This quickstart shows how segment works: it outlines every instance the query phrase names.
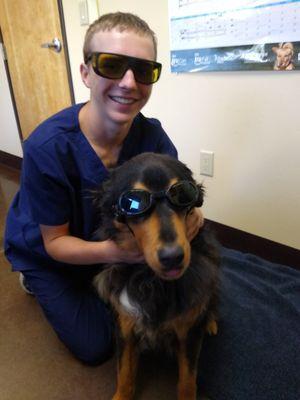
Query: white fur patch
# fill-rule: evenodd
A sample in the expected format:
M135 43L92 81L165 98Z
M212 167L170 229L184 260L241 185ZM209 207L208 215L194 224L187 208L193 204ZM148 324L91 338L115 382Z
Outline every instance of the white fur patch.
M132 302L129 297L127 291L126 286L122 291L120 295L119 300L120 304L124 307L125 311L132 315L139 317L141 314L139 307Z

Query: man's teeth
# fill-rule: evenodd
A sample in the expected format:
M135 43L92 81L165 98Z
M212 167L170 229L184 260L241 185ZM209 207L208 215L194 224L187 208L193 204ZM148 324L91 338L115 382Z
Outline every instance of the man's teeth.
M112 96L112 99L117 102L123 104L130 104L134 103L135 100L133 99L123 98L125 97Z

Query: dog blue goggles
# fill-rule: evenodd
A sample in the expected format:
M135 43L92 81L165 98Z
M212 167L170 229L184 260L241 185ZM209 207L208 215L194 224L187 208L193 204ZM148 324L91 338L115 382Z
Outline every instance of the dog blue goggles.
M197 206L202 206L202 201L199 205L199 189L193 182L187 181L181 181L174 184L165 191L161 191L153 193L146 191L148 190L136 189L130 190L123 192L119 198L117 207L119 215L130 217L135 216L140 216L148 212L153 207L157 200L166 198L171 206L181 209Z

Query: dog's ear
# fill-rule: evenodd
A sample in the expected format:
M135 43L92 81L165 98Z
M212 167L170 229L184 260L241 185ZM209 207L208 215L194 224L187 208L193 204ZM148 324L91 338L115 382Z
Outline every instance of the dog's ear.
M202 184L197 184L198 192L198 198L196 203L195 204L196 207L201 207L203 205L204 197L205 192L204 187Z

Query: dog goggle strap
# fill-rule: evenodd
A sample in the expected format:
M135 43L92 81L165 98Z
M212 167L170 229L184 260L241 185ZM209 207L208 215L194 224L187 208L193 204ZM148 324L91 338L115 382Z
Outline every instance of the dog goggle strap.
M160 76L162 66L160 63L153 61L137 58L124 55L111 53L94 52L89 55L85 61L86 63L91 60L93 69L96 74L105 78L112 79L121 79L129 68L132 70L136 81L143 84L149 85L157 82Z
M193 182L187 181L181 181L171 186L168 190L155 193L151 193L145 190L137 189L127 191L122 194L119 199L118 206L119 212L124 215L129 216L141 215L149 210L157 199L167 198L167 199L171 205L180 208L191 207L197 203L199 195L199 191L197 187Z

